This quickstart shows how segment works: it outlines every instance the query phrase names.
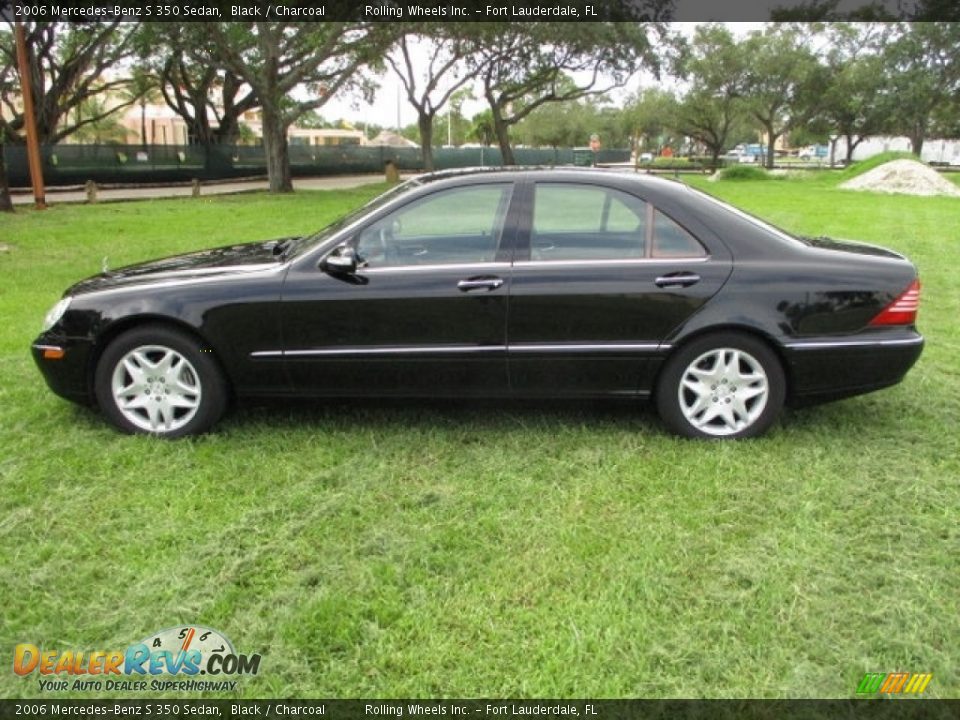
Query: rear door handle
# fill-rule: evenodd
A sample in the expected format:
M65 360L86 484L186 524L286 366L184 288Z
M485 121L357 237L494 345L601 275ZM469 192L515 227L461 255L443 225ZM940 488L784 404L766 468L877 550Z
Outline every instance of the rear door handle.
M477 277L465 279L458 282L457 286L460 291L465 292L470 292L476 290L485 290L490 291L495 290L503 285L503 278L489 276L487 277Z
M689 287L699 282L701 278L697 273L685 272L681 272L671 273L657 277L655 283L659 288L676 287Z

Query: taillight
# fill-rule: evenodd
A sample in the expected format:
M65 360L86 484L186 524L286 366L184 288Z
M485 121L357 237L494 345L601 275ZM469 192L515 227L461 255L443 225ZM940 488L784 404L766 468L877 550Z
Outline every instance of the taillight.
M912 283L896 298L868 323L872 326L895 325L911 325L915 323L919 305L920 293L920 284L919 279L914 279Z

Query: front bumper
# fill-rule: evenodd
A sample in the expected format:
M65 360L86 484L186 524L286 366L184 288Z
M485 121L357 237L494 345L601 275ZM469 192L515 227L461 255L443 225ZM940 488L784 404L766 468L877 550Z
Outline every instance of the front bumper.
M32 345L31 353L49 388L56 394L70 401L83 404L91 404L93 400L89 361L92 348L89 342L42 334Z

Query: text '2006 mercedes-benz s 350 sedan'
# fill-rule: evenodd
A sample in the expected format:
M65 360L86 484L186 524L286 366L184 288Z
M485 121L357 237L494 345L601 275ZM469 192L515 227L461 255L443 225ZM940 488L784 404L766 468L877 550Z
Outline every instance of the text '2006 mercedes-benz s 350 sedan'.
M33 346L34 357L53 392L71 400L95 404L122 431L177 437L206 431L219 419L232 396L653 398L665 425L685 436L738 438L760 435L773 424L785 402L810 403L870 392L899 382L921 354L923 339L915 327L920 288L914 265L897 253L868 244L796 237L673 180L593 170L512 169L434 173L410 180L314 235L231 246L144 263L94 276L71 287L47 316L44 329Z

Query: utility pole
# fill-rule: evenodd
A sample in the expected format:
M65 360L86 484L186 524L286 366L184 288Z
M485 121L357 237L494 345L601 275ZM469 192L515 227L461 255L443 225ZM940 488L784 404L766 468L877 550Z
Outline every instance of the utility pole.
M46 209L44 183L34 108L30 67L29 66L24 27L20 20L15 20L15 35L24 111L24 123L26 131L28 162L36 210Z

